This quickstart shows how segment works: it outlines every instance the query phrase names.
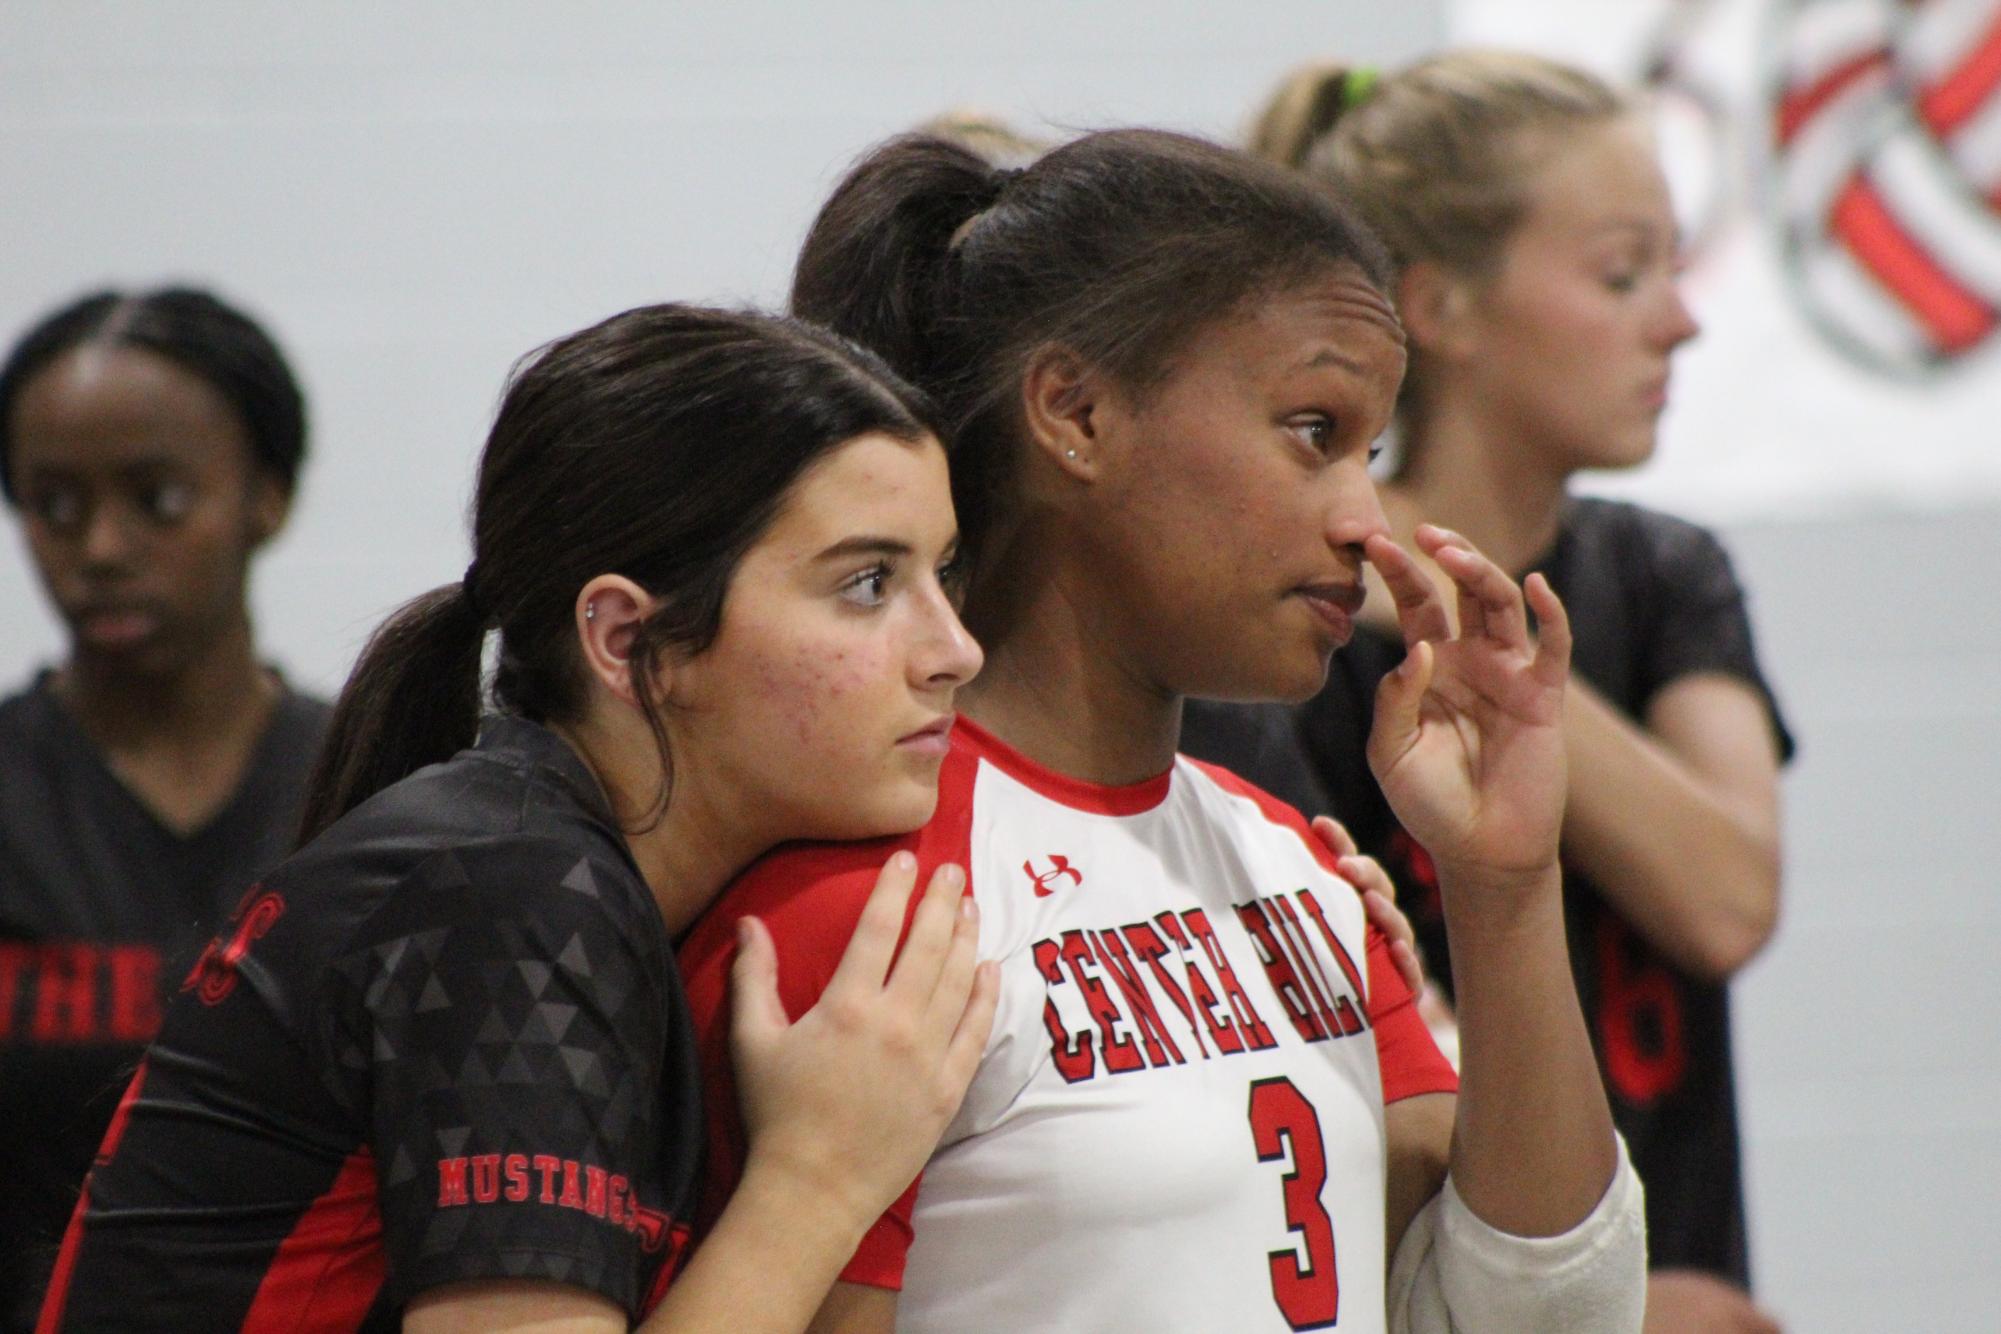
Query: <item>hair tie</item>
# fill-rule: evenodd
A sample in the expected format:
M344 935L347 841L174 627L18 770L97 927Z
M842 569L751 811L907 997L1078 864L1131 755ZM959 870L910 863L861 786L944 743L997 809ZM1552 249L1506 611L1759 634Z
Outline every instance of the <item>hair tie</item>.
M1344 73L1341 84L1341 108L1344 112L1352 110L1363 103L1373 94L1380 81L1380 69L1372 66L1362 66L1351 69Z

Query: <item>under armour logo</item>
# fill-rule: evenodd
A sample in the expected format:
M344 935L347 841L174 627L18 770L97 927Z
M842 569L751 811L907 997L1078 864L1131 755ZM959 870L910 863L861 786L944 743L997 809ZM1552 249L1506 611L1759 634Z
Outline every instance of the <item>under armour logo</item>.
M1032 858L1023 862L1023 871L1032 883L1036 897L1047 897L1055 892L1051 886L1054 881L1067 876L1074 886L1081 886L1083 876L1063 855L1051 854L1051 869L1045 872L1039 872L1035 869Z

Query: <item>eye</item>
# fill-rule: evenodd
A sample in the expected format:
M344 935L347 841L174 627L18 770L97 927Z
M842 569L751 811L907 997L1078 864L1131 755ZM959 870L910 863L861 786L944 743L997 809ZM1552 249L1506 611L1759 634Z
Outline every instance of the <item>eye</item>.
M886 594L886 586L893 573L893 567L886 561L881 561L851 576L843 582L838 591L842 598L859 607L872 608L883 604Z
M39 490L30 500L29 508L36 517L50 528L61 531L71 531L81 527L85 519L86 503L82 488L66 485L53 485Z
M1333 447L1336 437L1336 423L1334 419L1322 413L1313 413L1293 419L1288 425L1307 445L1317 453L1325 454Z
M1638 272L1622 271L1605 275L1603 279L1604 285L1613 292L1622 294L1629 293L1636 289L1639 279Z
M1380 459L1386 450L1387 446L1383 439L1379 437L1370 443L1368 450L1368 463L1372 465Z
M172 525L184 520L192 509L195 496L194 488L186 482L169 480L150 484L141 489L139 497L142 510L151 521L163 525Z
M961 552L955 550L938 568L935 575L955 610L962 607L970 572L965 558Z

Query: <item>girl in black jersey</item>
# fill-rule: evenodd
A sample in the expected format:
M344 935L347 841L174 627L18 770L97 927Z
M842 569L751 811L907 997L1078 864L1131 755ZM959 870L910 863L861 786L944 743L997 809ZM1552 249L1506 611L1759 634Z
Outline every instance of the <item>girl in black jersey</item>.
M774 955L755 922L741 932L735 1029L752 1164L712 1238L683 1269L688 1207L703 1141L697 1071L671 943L734 872L776 841L899 833L929 818L956 690L981 663L952 606L956 534L943 457L925 400L865 351L790 320L661 305L632 311L549 345L514 375L481 460L466 578L407 604L372 638L342 696L309 801L304 848L250 892L193 970L115 1117L64 1243L41 1328L486 1330L561 1321L564 1329L801 1329L862 1230L913 1176L962 1092L992 1018L993 978L972 958L976 928L956 869L933 875L892 968L915 862L892 859L825 1003L789 1026L775 999ZM492 713L482 719L481 652L493 631Z
M0 368L0 485L68 642L64 660L0 703L0 1183L0 1332L31 1329L69 1211L128 1074L156 1030L173 984L238 894L290 848L306 781L329 708L294 689L258 657L247 593L252 560L284 525L307 444L302 394L280 348L256 321L205 291L170 288L139 293L96 291L45 315L14 344Z
M1261 119L1258 150L1341 189L1382 233L1398 262L1397 296L1412 356L1399 404L1401 461L1381 497L1392 528L1405 537L1425 520L1463 532L1518 577L1541 571L1569 605L1578 667L1563 719L1572 781L1563 827L1571 956L1614 1112L1649 1194L1649 1330L1774 1329L1749 1300L1725 984L1768 941L1777 919L1780 867L1777 771L1791 744L1756 662L1743 597L1720 545L1703 529L1632 505L1571 497L1567 482L1580 469L1632 468L1650 457L1667 395L1671 354L1697 330L1679 294L1676 226L1649 130L1630 101L1587 73L1521 54L1461 51L1381 77L1327 67L1303 70L1284 85ZM1363 761L1374 684L1403 654L1393 623L1379 616L1343 657L1327 691L1304 710L1301 727L1320 774L1364 845L1392 864L1446 986L1454 974L1424 856L1376 795Z

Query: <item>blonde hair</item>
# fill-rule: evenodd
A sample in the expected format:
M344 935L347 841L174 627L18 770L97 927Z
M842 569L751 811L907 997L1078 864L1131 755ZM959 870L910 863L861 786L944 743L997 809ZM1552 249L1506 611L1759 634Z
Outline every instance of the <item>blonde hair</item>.
M1527 53L1464 49L1432 57L1383 76L1326 62L1303 67L1286 78L1264 108L1252 133L1252 152L1300 170L1337 188L1385 241L1399 267L1418 261L1434 261L1464 274L1488 272L1528 208L1532 171L1553 133L1587 127L1629 114L1634 105L1602 80L1584 71Z
M970 106L959 106L947 110L921 123L914 132L946 140L966 149L996 168L1024 168L1056 145L1052 142L1024 133L998 114Z

